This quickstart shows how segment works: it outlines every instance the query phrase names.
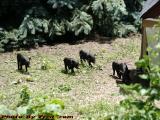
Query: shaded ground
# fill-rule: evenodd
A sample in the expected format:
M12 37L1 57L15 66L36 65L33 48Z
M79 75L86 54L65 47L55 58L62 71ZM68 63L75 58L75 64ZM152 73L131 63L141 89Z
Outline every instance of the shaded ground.
M66 109L64 110L64 114L73 115L77 119L82 119L83 115L79 112L78 108L82 108L97 103L97 101L106 101L110 104L114 106L121 100L125 97L119 93L119 88L117 84L115 79L109 75L112 75L111 62L114 61L125 62L130 68L134 68L134 63L138 60L140 53L140 46L141 42L140 40L140 36L133 36L135 37L116 39L109 42L105 42L105 38L95 41L91 41L78 43L74 45L70 45L66 43L53 46L45 46L34 50L26 51L18 51L29 56L31 56L32 60L31 65L32 66L29 70L30 75L23 74L17 71L16 58L16 54L17 52L1 54L0 57L0 104L5 104L11 108L16 107L19 97L20 90L21 90L23 85L27 85L31 91L31 97L44 96L46 95L52 98L58 98L62 99L65 103ZM96 54L96 64L93 69L90 68L86 65L81 67L81 69L77 71L75 75L65 74L63 72L64 69L63 60L64 57L72 57L78 60L79 58L78 54L80 49L86 50ZM46 70L41 70L42 62L47 60L52 69ZM13 82L21 80L22 82L16 85ZM34 81L32 82L27 82L28 77ZM64 88L65 85L68 89Z

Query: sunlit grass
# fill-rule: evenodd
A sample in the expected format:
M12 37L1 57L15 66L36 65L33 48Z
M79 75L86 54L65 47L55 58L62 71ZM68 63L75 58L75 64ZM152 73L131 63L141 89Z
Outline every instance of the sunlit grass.
M27 56L31 56L31 68L28 68L29 74L22 73L17 70L16 56L16 52L10 53L6 53L0 56L1 61L0 62L0 104L4 104L10 107L10 108L14 108L18 102L19 96L20 91L23 85L28 86L31 91L31 97L44 96L48 96L52 98L57 98L62 99L65 103L66 107L64 111L64 114L80 114L84 120L85 119L97 118L97 120L103 119L107 111L111 111L114 109L112 105L105 101L100 101L92 104L88 101L90 101L87 97L91 96L95 93L97 89L94 89L98 86L102 86L105 90L105 83L107 83L108 77L111 81L113 78L109 78L108 74L111 70L105 73L103 71L110 65L112 61L128 59L138 60L139 55L140 45L135 39L127 40L123 41L123 39L119 40L120 39L113 41L109 48L102 47L99 43L97 47L96 60L96 64L91 68L86 62L84 65L80 65L80 69L76 70L75 68L75 74L65 74L64 69L63 58L67 56L68 53L62 49L53 49L53 51L47 52L42 50L22 51L18 51ZM78 53L73 55L79 61ZM88 49L93 49L88 44ZM81 49L76 46L75 45L75 49ZM42 66L45 66L46 69L42 69ZM91 104L89 105L85 106L85 104ZM105 45L109 46L106 42ZM79 46L83 46L83 44ZM66 47L65 46L60 47Z

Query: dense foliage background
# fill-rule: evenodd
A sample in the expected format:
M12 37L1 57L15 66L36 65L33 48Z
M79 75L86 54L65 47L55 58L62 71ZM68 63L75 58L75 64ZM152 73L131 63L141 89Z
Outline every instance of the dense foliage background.
M139 30L140 23L138 19L139 11L141 11L144 0L29 0L25 1L19 0L0 0L0 27L1 25L0 34L0 50L2 51L11 50L15 48L33 46L38 44L42 44L46 42L52 43L53 41L62 39L66 39L70 41L82 38L92 33L97 33L104 36L115 37L115 36L119 37L123 37L128 35L129 33L136 32Z

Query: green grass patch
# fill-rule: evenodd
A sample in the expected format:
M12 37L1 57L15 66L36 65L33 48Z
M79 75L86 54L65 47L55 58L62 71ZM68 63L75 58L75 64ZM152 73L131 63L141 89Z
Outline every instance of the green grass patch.
M115 105L112 105L107 102L108 101L102 100L100 101L99 101L91 105L90 105L83 107L78 108L77 111L81 116L81 120L93 120L91 119L100 120L104 120L107 116L108 115L113 112L115 111L116 107Z
M71 90L71 87L68 85L59 85L58 88L61 92L67 92Z
M37 50L25 51L18 51L18 52L31 57L31 66L29 69L28 67L29 75L24 72L19 72L17 69L16 52L10 53L5 53L0 55L0 86L0 104L4 104L11 108L15 108L18 103L19 95L20 91L24 85L27 86L32 93L32 97L35 98L41 96L48 96L51 98L58 98L63 100L65 104L64 114L72 115L80 115L80 118L85 119L95 119L100 120L104 118L108 112L113 110L112 105L105 101L100 101L99 94L95 94L99 89L106 90L106 84L111 84L110 87L114 86L109 81L115 81L113 78L109 77L109 73L112 73L111 66L110 65L112 61L127 59L138 60L140 47L137 42L124 39L125 43L123 40L118 41L116 40L111 43L111 45L107 43L101 44L93 42L75 45L71 45L63 44L55 46L51 49L50 47L35 49ZM72 57L79 60L78 51L84 47L89 49L95 51L96 57L96 64L91 68L86 62L84 65L80 65L80 69L75 69L75 74L66 73L64 67L63 58L67 56ZM106 95L105 92L101 95L106 97L115 94L114 98L118 96L118 92L110 95ZM89 97L93 96L94 101L98 101L100 102L90 102Z

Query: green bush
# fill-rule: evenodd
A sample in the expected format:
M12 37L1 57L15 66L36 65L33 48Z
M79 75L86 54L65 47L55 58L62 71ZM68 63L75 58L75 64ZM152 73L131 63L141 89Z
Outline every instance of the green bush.
M48 3L51 7L52 6L53 11L55 9L59 9L57 10L62 11L65 12L62 10L66 10L66 9L70 10L74 9L76 2L75 0L45 0L47 1L47 5Z
M146 0L124 0L125 4L126 4L126 8L128 12L128 15L123 18L127 20L123 20L129 24L133 25L136 29L137 30L139 31L141 26L140 15L139 17L140 13L141 9L142 11L143 5Z
M28 119L27 116L31 116L34 117L35 120L49 120L50 118L46 118L49 117L55 117L51 119L53 119L54 120L58 119L58 117L61 113L61 112L64 108L64 104L61 100L57 99L49 100L47 99L49 98L45 97L31 98L29 92L28 88L26 87L24 87L21 92L20 95L20 99L21 99L18 105L18 107L13 110L12 110L8 108L4 105L0 105L0 115L13 116L17 116L15 115L22 116L21 120L25 120ZM0 118L0 120L3 120L3 118ZM17 120L15 119L13 118L13 120Z
M23 21L19 29L20 34L19 32L20 39L22 39L26 37L27 37L28 34L35 35L36 33L37 32L46 34L50 31L48 29L49 21L45 19L35 18L31 17L30 15L26 15L26 16Z
M29 102L30 98L30 94L28 88L29 87L24 86L22 90L21 89L20 98L21 100L17 106L27 105Z
M34 46L38 44L51 43L56 39L60 37L65 38L71 40L75 37L80 38L90 34L93 31L97 32L102 35L106 36L127 37L130 33L139 31L140 25L139 12L141 11L144 0L139 0L141 1L135 0L94 0L54 0L41 0L41 3L37 2L37 5L31 7L26 10L23 21L17 30L5 31L0 31L0 51L5 51L23 47L29 47ZM70 38L66 37L69 36Z
M70 30L75 33L76 37L77 36L81 33L82 35L82 33L86 35L87 35L91 32L93 24L93 20L91 16L85 12L79 10L75 10L74 13L74 14L71 20L72 20L70 23Z
M78 10L80 9L75 9L75 3L79 4L78 3L74 1L70 1L60 0L62 1L54 0L49 0L45 3L47 4L50 11L48 12L43 8L45 7L33 7L29 10L28 11L20 27L19 28L19 32L18 36L19 40L19 45L24 46L27 44L29 44L33 45L37 43L39 44L47 41L43 39L43 41L35 39L29 39L29 42L26 38L30 37L33 38L33 36L41 35L42 37L47 36L49 37L47 38L53 39L57 36L61 36L65 35L69 32L71 32L75 35L77 36L82 34L87 35L89 34L92 29L93 23L92 17L84 11Z
M118 25L122 25L122 20L123 16L127 14L127 12L125 8L125 4L124 4L123 0L97 0L93 1L92 5L91 5L93 13L95 19L94 23L97 28L98 26L98 30L100 34L107 36L118 36L118 32L116 27L121 27Z
M146 73L140 76L142 79L146 80L150 80L150 87L148 88L143 88L139 85L135 85L131 87L121 86L123 90L128 91L128 93L131 93L127 99L121 101L120 103L119 110L117 110L115 114L113 114L111 113L107 118L107 119L116 120L140 120L159 120L160 116L160 111L159 107L155 104L155 101L159 101L160 99L160 66L154 62L152 61L156 58L159 57L160 47L159 48L160 44L159 42L155 47L156 48L148 48L149 56L144 56L144 58L138 61L136 64L138 68L143 68ZM160 34L160 28L157 32L157 34L153 37L152 42L157 41L159 41ZM159 25L160 27L160 22Z
M5 31L0 31L0 52L9 51L10 51L18 47L18 40L17 35L18 31L17 30L13 30L9 32Z
M126 8L128 4L124 4L126 3L122 0L116 1L118 0L95 0L91 5L92 10L93 12L94 20L94 24L95 28L93 29L98 29L98 32L103 35L106 36L113 36L124 37L128 35L130 34L128 33L133 33L137 32L137 30L140 24L140 19L138 19L139 15L138 17L139 14L135 14L138 12L136 11L132 11L132 12L134 15L134 20L138 20L137 21L131 22L128 19L128 18L130 15L130 10L129 12ZM124 19L125 18L127 19Z

